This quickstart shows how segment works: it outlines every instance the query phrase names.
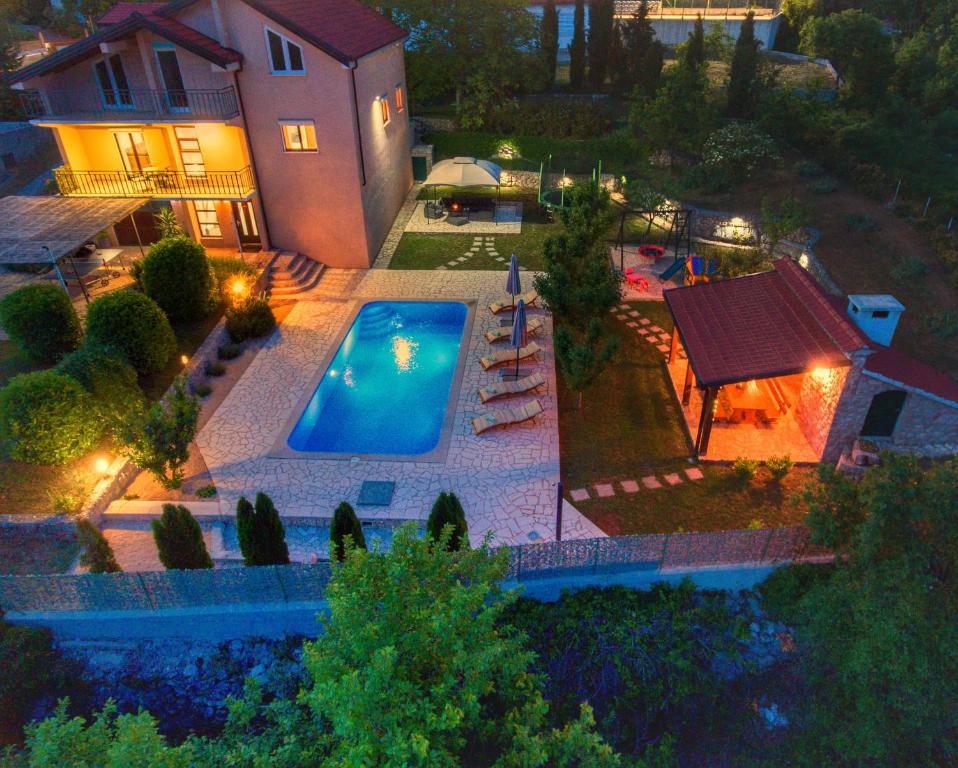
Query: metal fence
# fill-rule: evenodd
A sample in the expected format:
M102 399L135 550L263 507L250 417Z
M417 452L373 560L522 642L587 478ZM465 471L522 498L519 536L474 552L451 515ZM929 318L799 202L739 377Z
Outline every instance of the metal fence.
M250 604L278 604L322 601L331 570L328 563L206 570L143 572L92 575L0 576L0 609L22 613L77 611L156 611L165 609ZM669 571L719 566L750 565L772 565L828 555L825 551L810 544L808 528L798 526L781 528L625 536L526 545L509 548L508 580L521 580L574 578L587 574Z

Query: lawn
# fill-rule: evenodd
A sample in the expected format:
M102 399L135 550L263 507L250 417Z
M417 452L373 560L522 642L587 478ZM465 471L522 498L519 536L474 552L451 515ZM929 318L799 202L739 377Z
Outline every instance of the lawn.
M29 536L15 534L9 529L0 529L0 575L36 575L62 573L68 570L72 564L77 553L77 544L72 538L44 533L33 533Z
M585 393L583 409L577 411L575 395L559 385L560 446L563 480L567 491L608 482L617 484L615 497L577 502L576 507L609 535L745 528L760 523L766 526L788 525L801 522L805 515L801 505L793 505L791 498L812 476L811 470L794 470L782 485L772 482L763 468L751 482L741 482L727 466L703 464L704 480L625 495L617 482L628 479L640 480L643 476L679 472L690 466L690 445L662 363L662 355L650 345L640 343L636 335L618 321L609 320L611 330L622 338L618 357L595 385ZM673 325L663 302L637 302L632 305L668 332Z

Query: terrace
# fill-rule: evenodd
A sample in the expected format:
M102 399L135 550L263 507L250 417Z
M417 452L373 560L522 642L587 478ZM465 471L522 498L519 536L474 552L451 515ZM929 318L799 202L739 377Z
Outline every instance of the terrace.
M183 121L193 123L204 120L224 121L239 116L239 107L234 88L230 87L204 90L194 89L169 90L147 89L127 89L111 94L109 99L99 90L94 88L65 90L29 91L19 94L22 109L29 119L43 123L60 122L64 123L113 121L138 123L148 121L179 122Z
M148 198L166 200L199 199L232 200L242 200L251 196L255 190L252 172L249 166L236 170L197 173L175 170L145 170L134 172L111 170L74 170L68 166L54 169L54 176L60 193L65 196L114 198L121 197Z

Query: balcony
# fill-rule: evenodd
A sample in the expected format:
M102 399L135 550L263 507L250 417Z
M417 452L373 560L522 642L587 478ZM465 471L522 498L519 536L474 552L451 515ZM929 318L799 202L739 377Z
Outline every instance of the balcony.
M54 170L55 179L60 192L65 196L90 197L145 197L168 200L191 199L245 199L254 192L253 177L250 166L236 171L215 171L196 174L173 170L152 170L135 173L123 171L79 171L63 167Z
M226 120L239 116L238 102L233 86L215 90L165 90L135 89L104 93L96 89L74 90L29 91L20 94L21 106L28 119L53 119L68 122L116 122Z

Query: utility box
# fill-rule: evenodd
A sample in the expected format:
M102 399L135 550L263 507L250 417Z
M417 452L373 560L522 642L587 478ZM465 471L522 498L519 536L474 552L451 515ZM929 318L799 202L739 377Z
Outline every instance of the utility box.
M855 294L848 296L847 314L866 335L871 340L883 346L890 346L901 315L906 308L896 299L890 295L885 294L867 295Z

